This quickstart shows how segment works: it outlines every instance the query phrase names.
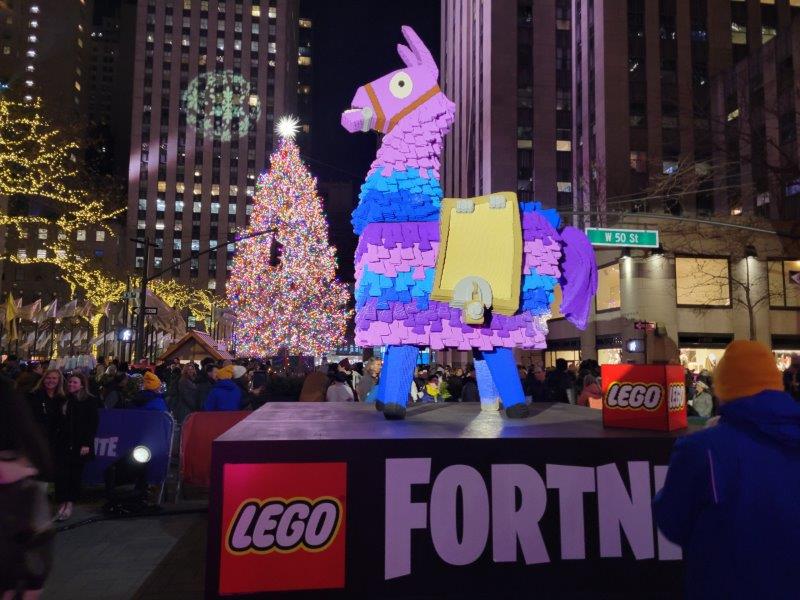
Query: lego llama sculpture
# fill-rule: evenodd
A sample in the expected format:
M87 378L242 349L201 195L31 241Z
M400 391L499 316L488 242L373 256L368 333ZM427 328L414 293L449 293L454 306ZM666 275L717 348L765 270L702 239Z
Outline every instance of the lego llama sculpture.
M579 328L585 328L590 304L598 283L593 250L583 232L572 227L562 227L556 210L543 210L538 202L517 203L515 194L506 192L470 199L444 199L439 180L440 156L444 137L454 123L455 107L438 86L438 68L427 48L410 26L401 28L407 44L396 47L405 66L359 88L340 122L349 133L375 130L385 135L361 190L360 201L352 216L355 233L360 236L356 254L356 342L363 346L387 346L377 394L378 407L389 420L404 418L419 348L473 350L482 407L495 406L500 399L508 417L519 418L529 415L513 355L513 348L545 349L548 320L556 286L562 289L561 313Z

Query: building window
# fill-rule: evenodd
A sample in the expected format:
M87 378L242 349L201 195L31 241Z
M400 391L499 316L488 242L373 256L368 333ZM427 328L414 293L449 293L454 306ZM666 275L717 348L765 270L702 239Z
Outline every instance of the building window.
M618 263L614 263L598 269L598 288L596 296L596 311L601 311L619 309L621 305L620 284L620 271Z
M85 241L86 239L86 230L77 230L76 237L77 241Z
M39 228L38 231L38 239L42 240L46 240L48 237L48 230L45 228Z
M47 257L47 250L45 249L39 248L41 249L37 249L37 259L46 259Z
M21 260L23 260L27 259L27 250L24 248L19 248L17 251L17 258Z
M630 168L634 171L638 173L647 173L647 151L630 151Z
M677 300L677 305L696 306L710 306L727 307L731 306L729 263L728 258L712 258L676 257L675 261Z
M96 242L104 242L105 240L105 236L106 232L103 230L97 230L96 233L95 238Z
M800 260L777 260L768 262L768 279L770 306L778 308L800 308Z

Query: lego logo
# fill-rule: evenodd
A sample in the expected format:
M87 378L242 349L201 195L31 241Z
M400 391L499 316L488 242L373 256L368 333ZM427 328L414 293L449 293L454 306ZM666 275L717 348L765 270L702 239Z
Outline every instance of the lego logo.
M634 383L625 383L613 382L609 387L606 396L605 405L610 408L624 408L654 410L660 405L664 393L662 385L656 384Z
M681 383L674 383L669 385L669 392L668 405L670 411L677 411L682 410L685 406L685 386Z
M337 499L330 497L324 497L314 500L303 498L294 498L287 500L280 498L272 498L262 501L255 499L246 500L239 506L230 524L226 547L231 553L238 554L250 552L263 553L274 551L288 553L301 549L311 552L319 552L327 548L337 535L341 521L342 507Z

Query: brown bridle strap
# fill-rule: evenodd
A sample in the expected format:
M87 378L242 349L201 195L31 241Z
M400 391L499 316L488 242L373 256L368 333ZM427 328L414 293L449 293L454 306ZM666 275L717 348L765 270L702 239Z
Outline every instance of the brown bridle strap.
M387 133L402 119L441 91L438 85L435 85L414 101L405 107L392 117L388 126ZM381 116L384 113L380 112Z
M376 122L375 129L382 132L385 121L385 116L377 96L370 83L365 85L365 90L376 113Z

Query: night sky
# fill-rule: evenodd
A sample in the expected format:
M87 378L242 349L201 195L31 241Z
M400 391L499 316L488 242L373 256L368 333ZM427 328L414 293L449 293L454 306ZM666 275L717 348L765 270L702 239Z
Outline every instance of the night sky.
M350 102L358 87L402 66L402 62L396 52L396 45L404 41L400 29L401 25L409 25L419 34L437 60L440 53L440 17L439 2L428 0L379 1L375 0L301 0L301 12L313 19L313 109L311 146L306 153L311 171L321 179L362 181L375 154L377 139L376 134L349 134L340 125L340 113L350 106Z

